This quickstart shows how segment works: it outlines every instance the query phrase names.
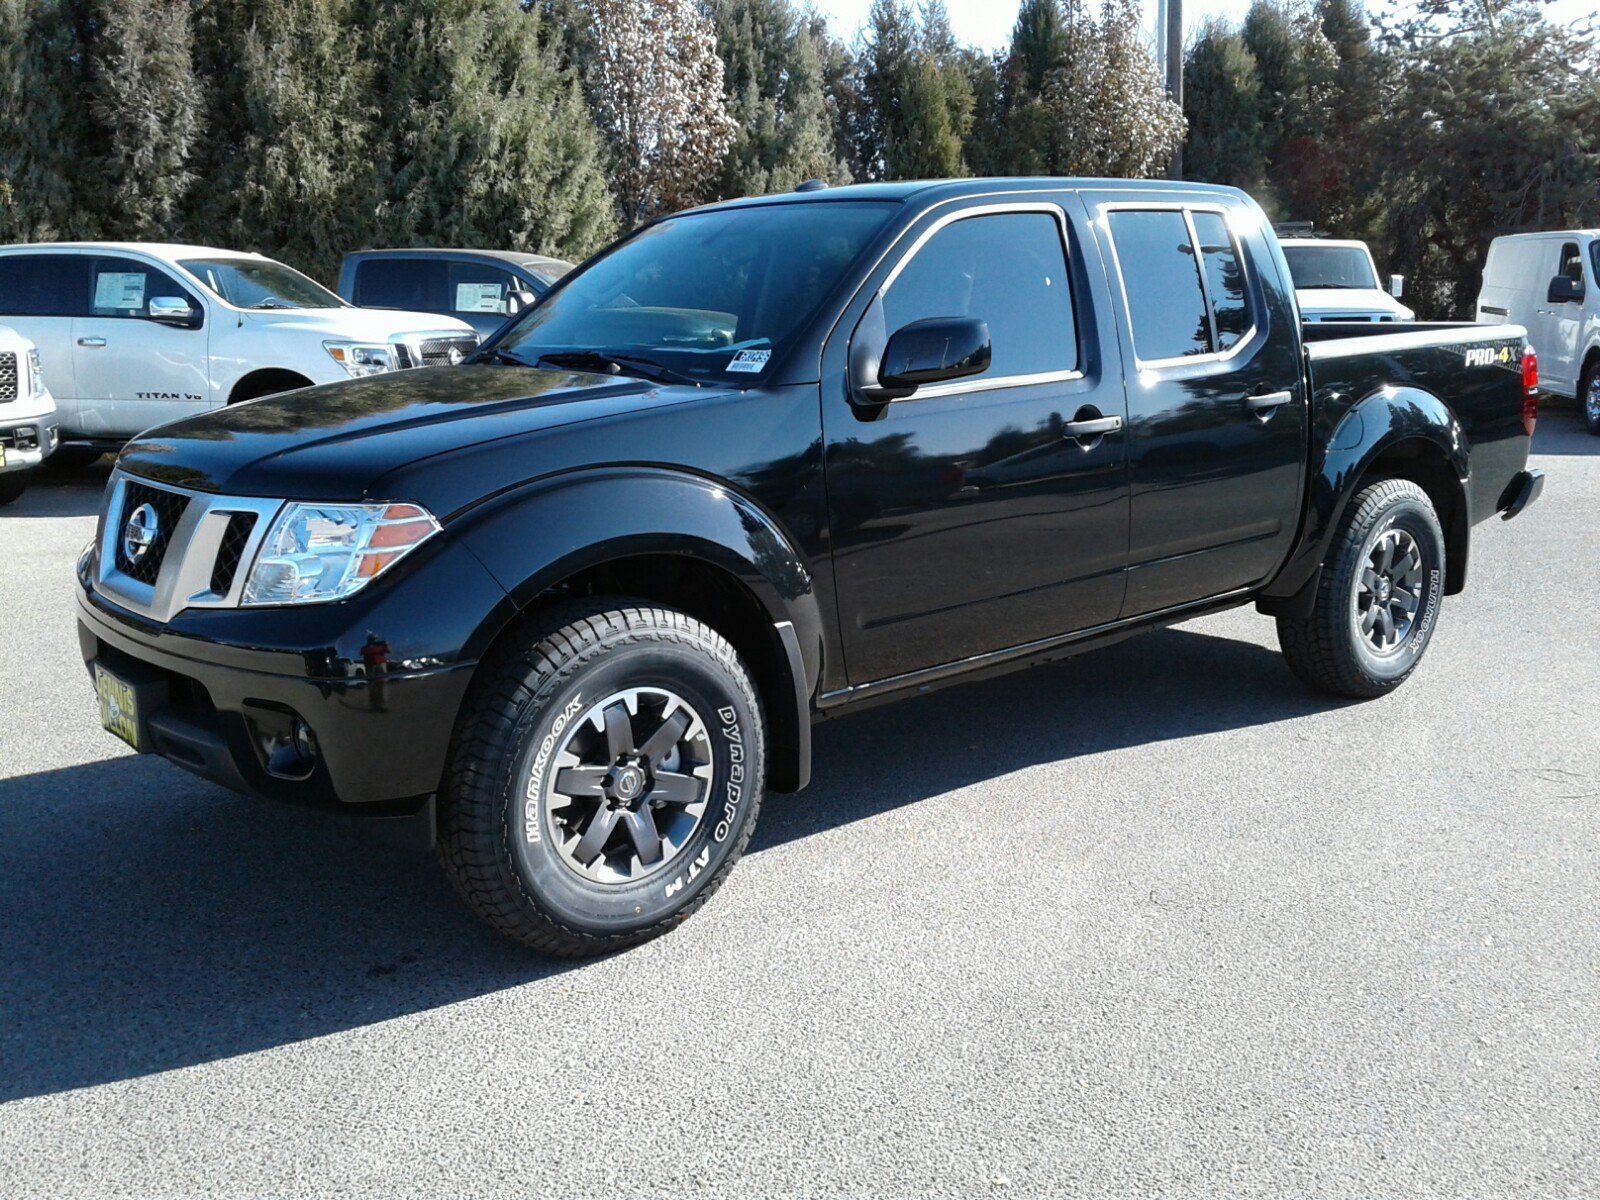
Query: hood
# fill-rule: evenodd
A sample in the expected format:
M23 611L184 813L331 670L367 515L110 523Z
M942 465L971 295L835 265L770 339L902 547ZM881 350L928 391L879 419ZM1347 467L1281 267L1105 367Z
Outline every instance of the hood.
M356 341L383 342L395 335L403 334L451 332L477 336L472 326L457 318L433 314L370 308L340 308L312 309L308 308L244 312L242 317L247 325L271 326L275 330L300 330L323 337L340 337Z
M355 500L368 497L374 484L393 469L469 446L646 408L684 403L707 394L693 387L661 387L636 379L500 365L478 364L455 367L420 368L304 389L234 406L160 426L131 441L117 460L130 473L182 487L223 494L309 500Z
M21 355L34 348L34 343L22 336L10 326L0 324L0 351L10 351Z
M1412 310L1381 289L1310 288L1295 290L1302 315L1352 314L1357 315L1383 314L1401 320L1411 320L1415 316Z

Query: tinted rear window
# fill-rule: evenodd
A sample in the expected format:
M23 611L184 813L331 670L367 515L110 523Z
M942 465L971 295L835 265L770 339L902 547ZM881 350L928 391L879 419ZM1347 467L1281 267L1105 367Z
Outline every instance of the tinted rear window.
M21 254L17 255L0 255L0 315L23 316L63 316L88 315L89 285L89 258L83 255L61 254Z
M1207 292L1215 322L1218 350L1226 351L1239 342L1252 326L1242 261L1236 242L1223 217L1216 212L1196 211L1191 215L1195 231L1199 238Z
M446 262L438 259L381 258L363 261L357 265L354 301L358 306L421 311L444 311L446 294Z
M1184 214L1179 211L1113 211L1109 221L1129 307L1136 355L1146 362L1203 354L1210 352L1210 330L1199 270Z

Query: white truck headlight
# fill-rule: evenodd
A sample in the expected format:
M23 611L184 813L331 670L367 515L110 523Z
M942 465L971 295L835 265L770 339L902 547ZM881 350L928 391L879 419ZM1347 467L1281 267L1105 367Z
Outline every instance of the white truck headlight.
M398 369L399 362L395 347L385 343L359 343L339 341L325 341L324 346L329 355L353 377L362 377L384 373Z
M29 348L28 353L28 361L31 383L31 399L40 401L45 395L46 389L40 357L36 348Z
M267 532L245 585L241 603L246 606L299 604L332 601L354 594L440 530L439 524L423 507L407 503L369 504L288 503Z

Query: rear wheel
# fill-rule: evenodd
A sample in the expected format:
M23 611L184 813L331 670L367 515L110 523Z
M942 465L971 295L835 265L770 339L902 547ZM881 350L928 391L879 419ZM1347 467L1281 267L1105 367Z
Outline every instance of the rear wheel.
M32 481L34 471L30 469L0 474L0 505L7 505L20 498Z
M1591 362L1585 367L1579 382L1578 399L1583 411L1586 426L1590 434L1600 436L1600 362Z
M440 856L447 874L471 907L490 924L534 949L565 957L622 949L667 931L689 916L719 887L751 836L762 797L764 734L758 701L748 672L729 643L712 629L676 610L615 599L553 609L511 636L475 683L458 730L440 811Z
M1429 497L1415 482L1391 479L1370 485L1353 498L1322 570L1312 614L1305 618L1278 616L1279 641L1290 668L1307 684L1338 695L1365 698L1380 696L1399 686L1412 673L1431 639L1443 590L1445 555L1443 532Z

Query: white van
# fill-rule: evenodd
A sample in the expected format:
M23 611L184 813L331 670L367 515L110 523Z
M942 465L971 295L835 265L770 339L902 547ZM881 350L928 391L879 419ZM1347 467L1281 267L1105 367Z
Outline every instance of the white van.
M9 328L0 324L0 507L21 497L41 463L56 449L58 442L56 409L53 398L46 385L36 347Z
M1339 240L1316 237L1280 239L1304 322L1348 321L1377 322L1413 321L1414 311L1398 301L1403 291L1404 276L1389 275L1386 290L1380 287L1376 265L1367 243L1357 240Z
M160 423L248 399L317 384L408 367L458 362L477 347L477 334L466 322L439 315L355 308L303 274L263 256L196 246L135 243L62 243L0 247L0 319L35 344L58 404L62 441L104 449Z
M1579 400L1590 433L1600 435L1600 229L1501 236L1491 241L1476 310L1478 322L1523 324L1537 357L1541 389L1558 396Z

